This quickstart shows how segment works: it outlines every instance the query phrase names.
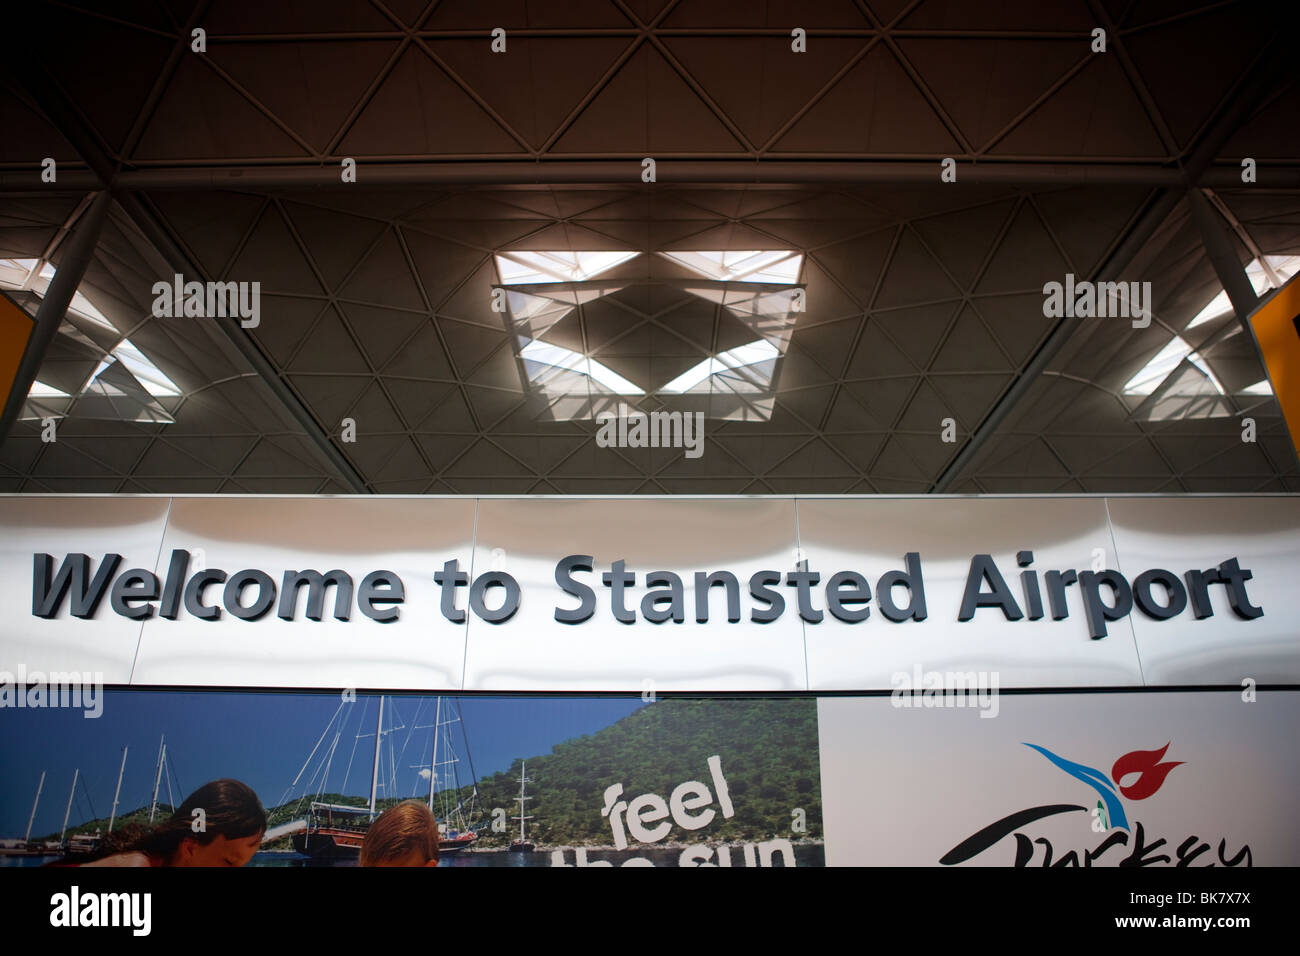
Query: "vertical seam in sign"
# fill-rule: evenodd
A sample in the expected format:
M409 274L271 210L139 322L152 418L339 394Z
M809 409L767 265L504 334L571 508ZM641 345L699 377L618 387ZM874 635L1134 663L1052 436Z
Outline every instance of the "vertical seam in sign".
M472 615L468 595L469 590L467 587L467 605L465 611L465 622L463 634L463 645L461 683L460 689L464 693L467 670L468 636ZM474 562L477 549L477 523L480 498L476 497L468 572L468 583L472 587L474 575Z
M174 502L174 497L169 496L155 559L154 573L157 577L160 570L161 553L165 542L169 521L171 508ZM133 684L134 672L137 665L142 643L144 629L150 617L144 617L140 623L140 628L137 638L137 643L130 670L127 683L129 685Z
M1136 602L1125 619L1132 637L1134 650L1139 669L1139 675L1142 686L1147 686L1140 654L1140 648L1137 640L1135 627L1133 622ZM1120 557L1115 537L1113 524L1109 508L1109 496L1102 498L1106 515L1107 527L1115 556L1116 570L1123 574L1123 570L1120 564Z
M807 624L803 619L802 615L799 616L803 645L803 653L805 677L805 692L811 692L808 667L807 632ZM796 495L793 503L794 507L796 545L796 570L798 570L798 559L802 554L802 545L798 511L799 499Z

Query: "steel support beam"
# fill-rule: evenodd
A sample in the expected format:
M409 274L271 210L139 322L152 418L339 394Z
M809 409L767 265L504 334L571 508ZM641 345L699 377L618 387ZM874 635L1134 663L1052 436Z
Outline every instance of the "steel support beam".
M83 121L72 103L39 63L26 57L25 74L36 79L28 88L35 101L79 154L89 169L79 174L93 178L99 190L108 187L117 202L171 268L186 276L188 280L206 282L208 278L175 241L151 208L134 192L120 190L115 184L120 172L105 145ZM221 332L224 340L248 362L268 392L268 398L299 426L324 460L357 494L372 493L358 471L334 444L318 422L274 369L259 347L234 319L213 318L213 326ZM69 174L61 173L57 186L50 186L51 190L66 186ZM106 211L110 195L107 191L103 196ZM63 270L62 263L55 280Z
M368 494L372 492L361 475L322 429L321 425L290 389L258 346L239 324L239 318L214 317L207 320L241 358L251 366L259 382L270 392L269 399L281 407L314 445L329 464L357 494ZM117 196L119 204L149 242L170 267L189 281L207 282L211 278L193 261L173 238L141 197L131 194Z
M5 442L19 415L46 355L49 346L62 322L92 258L111 203L108 191L101 191L95 197L79 221L73 226L54 275L38 308L34 324L0 418L0 446Z
M944 493L978 453L1083 323L1083 318L1073 316L1062 318L1009 388L997 402L931 488L931 493ZM1135 226L1108 260L1103 268L1089 278L1095 281L1115 281L1143 245L1148 241L1177 205L1183 193L1175 190L1160 190L1151 200Z
M1241 265L1237 251L1226 229L1227 224L1214 210L1200 188L1192 188L1187 193L1192 221L1197 228L1209 258L1243 329L1249 334L1248 316L1254 311L1259 301L1252 284Z
M1278 83L1286 82L1288 62L1283 45L1275 38L1209 125L1180 171L1181 188L1165 188L1158 190L1127 235L1090 279L1094 281L1117 280L1139 250L1150 238L1187 193L1208 184L1207 172L1225 143ZM1029 362L995 404L930 489L931 493L944 493L971 463L1082 323L1079 317L1067 317L1060 320ZM1232 169L1235 185L1241 185L1240 172ZM1235 270L1245 278L1234 259Z
M364 186L472 186L476 185L549 186L640 183L641 159L442 162L369 163L363 158L358 161L357 184ZM939 160L895 161L855 160L698 160L665 158L656 163L657 182L668 185L772 184L939 184ZM113 191L232 190L337 187L340 183L340 165L266 164L256 165L200 165L151 167L119 170L110 176ZM990 184L1033 187L1107 185L1186 187L1184 171L1166 164L964 162L958 157L957 184ZM45 186L45 191L101 188L102 179L96 170L61 169L57 186ZM39 187L39 168L0 171L0 192L29 192ZM1300 164L1262 170L1263 184L1269 188L1300 188ZM1218 167L1204 172L1199 181L1206 186L1241 185L1238 167Z

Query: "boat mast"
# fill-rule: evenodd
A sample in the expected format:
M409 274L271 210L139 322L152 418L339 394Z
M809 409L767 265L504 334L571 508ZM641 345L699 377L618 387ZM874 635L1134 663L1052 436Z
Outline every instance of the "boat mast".
M430 770L430 786L428 807L432 813L434 809L434 797L437 773L437 754L441 703L442 697L437 697L436 703L432 759Z
M156 811L158 794L161 778L165 753L165 735L160 736L160 746L155 783L151 803L149 822L153 823Z
M372 774L372 786L370 795L369 812L370 821L373 821L375 814L375 806L382 734L383 697L382 694L379 699L379 706L376 733L376 741Z
M63 829L61 834L60 843L62 844L66 835L66 831L71 807L75 793L75 789L79 774L79 767L74 772L74 778L63 823Z
M120 788L126 760L128 749L125 745L123 751L123 755L116 787L114 799L107 832L111 833L119 800Z
M520 804L520 814L518 818L520 822L520 831L519 842L522 843L526 842L525 835L525 820L533 818L530 816L526 815L526 801L533 798L525 797L525 785L528 781L526 777L526 761L521 761L520 792L520 796L516 799Z
M42 771L40 780L38 784L38 788L29 820L24 841L26 844L30 839L30 832L32 828L35 814L43 787L46 772Z

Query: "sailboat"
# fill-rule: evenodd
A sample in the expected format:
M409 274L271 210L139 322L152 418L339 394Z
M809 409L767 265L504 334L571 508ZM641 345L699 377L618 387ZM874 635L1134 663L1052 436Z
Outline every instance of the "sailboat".
M532 799L525 795L525 786L527 782L531 782L526 776L526 760L521 763L520 788L520 793L516 800L520 805L519 816L511 818L519 820L520 826L519 838L511 842L508 852L531 852L535 849L535 845L526 839L525 828L525 821L534 818L525 812L527 800Z
M292 835L292 843L297 852L318 859L358 858L366 832L375 815L375 805L383 732L384 697L379 698L371 792L368 807L364 808L313 801L310 805L307 826Z
M477 838L477 832L469 823L467 817L473 813L472 801L477 795L476 784L471 799L471 807L467 808L459 796L460 788L456 765L459 760L452 745L449 727L455 723L462 722L457 708L458 716L443 721L443 698L439 697L436 704L433 741L433 754L430 767L430 785L428 805L435 816L442 810L439 822L439 854L455 853L472 845ZM438 784L440 777L443 783L441 807L437 805ZM457 795L454 806L450 799L453 793ZM445 789L448 782L454 785L452 790ZM440 774L439 767L451 768ZM439 761L440 743L443 759Z
M30 836L33 824L46 776L46 771L42 770L31 812L24 837L20 840L15 838L0 839L0 855L45 855L58 853L62 844L56 845L49 850L42 841L32 842Z
M360 807L313 801L310 805L306 826L292 835L292 843L297 852L319 860L358 858L367 830L375 818L384 731L383 726L384 700L381 696L376 726L370 797L367 807ZM443 720L443 700L439 697L436 706L432 760L428 766L420 768L429 775L430 784L428 806L438 819L440 855L457 852L473 844L478 832L469 823L478 789L475 785L468 807L459 795L459 781L454 767L459 761L452 746L448 726L461 721L459 717ZM444 784L453 783L453 789L438 789L440 779ZM329 731L328 725L313 754ZM327 768L320 781L323 790ZM441 809L437 804L439 794L443 798Z
M99 848L105 836L97 830L93 833L81 833L66 837L67 824L76 788L79 769L74 774L73 788L70 794L60 843L67 857L76 859L93 855ZM161 735L155 782L152 795L149 820L151 825L156 815L159 790L162 781L166 757L165 735ZM129 748L124 745L107 831L111 835L115 823L125 765ZM169 799L174 808L175 799L171 792L171 779L169 774L167 781Z

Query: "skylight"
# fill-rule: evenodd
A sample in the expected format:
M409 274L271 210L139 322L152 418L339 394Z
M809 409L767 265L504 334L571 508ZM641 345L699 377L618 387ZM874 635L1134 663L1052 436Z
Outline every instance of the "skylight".
M37 380L29 390L28 397L34 399L59 399L84 398L94 392L97 396L122 394L124 382L134 381L133 390L143 389L147 396L140 394L136 405L149 404L150 398L180 397L181 389L127 338L118 338L115 347L107 349L88 338L69 321L60 328L60 334L71 337L82 347L93 349L101 355L99 361L75 396ZM23 285L37 265L41 265L37 278L44 281L29 283L29 292L43 299L57 270L51 263L35 259L7 259L0 259L0 285L17 288ZM68 307L69 314L120 336L118 330L98 308L80 291L75 291ZM142 419L140 409L133 407L127 420L170 421L170 417L159 407L150 406ZM83 402L77 407L93 417L99 414L87 411L91 403ZM115 365L120 369L102 380L100 375ZM20 277L11 272L6 277L6 270L18 270ZM129 379L122 379L122 372L129 373Z
M1176 336L1169 343L1126 383L1123 389L1124 393L1130 395L1151 395L1170 373L1186 359L1198 368L1213 383L1219 394L1225 394L1225 390L1199 354L1193 351L1190 345L1180 337Z
M506 319L536 415L559 421L590 417L620 397L655 395L684 411L697 411L718 420L769 420L774 406L773 380L803 303L801 276L803 253L793 250L681 250L656 254L632 270L615 268L642 254L634 251L548 251L507 249L494 255L500 284L506 287ZM722 326L731 342L743 326L748 343L711 356L704 352L691 368L663 386L659 382L682 366L645 354L660 333L681 337L672 327L678 310L692 306L680 291L715 304L712 321ZM612 334L619 345L605 361L641 380L638 385L591 356L604 356ZM673 289L668 295L640 292L641 286ZM704 311L696 308L691 315L681 312L682 320L696 322ZM631 294L618 296L627 287L635 287ZM612 301L593 305L607 296Z
M1262 264L1260 259L1255 259L1246 267L1245 271L1256 294L1260 294L1270 287L1276 288L1300 271L1300 256L1265 256ZM1190 322L1185 329L1189 330L1232 311L1232 307L1226 291L1220 291Z
M503 285L560 282L578 282L590 279L638 256L638 251L538 251L512 250L494 256Z
M69 306L70 310L83 317L109 330L116 331L114 327L102 313L97 309L79 292L75 292Z
M682 251L662 252L661 255L707 278L719 281L739 281L793 284L797 282L803 255L790 250L719 250L715 251Z
M689 392L716 374L778 358L781 352L764 338L752 343L734 348L702 361L661 388L661 393L678 394Z
M645 395L644 390L600 363L571 350L538 340L532 340L520 349L520 355L523 359L545 366L586 376L614 394L625 395Z
M1181 336L1177 336L1126 383L1123 389L1124 394L1143 396L1153 394L1165 379L1186 359L1201 371L1220 394L1227 394L1221 384L1204 361ZM1255 292L1259 295L1269 288L1276 288L1300 271L1300 256L1266 256L1250 263L1245 270ZM1190 330L1231 312L1232 306L1226 291L1220 291L1185 327ZM1264 380L1244 390L1239 394L1273 395L1269 382Z
M179 388L155 365L151 362L127 339L123 339L110 355L119 361L140 383L153 397L176 397L182 394Z
M71 397L68 393L39 381L35 380L29 391L29 397L38 398L55 398L66 399Z

